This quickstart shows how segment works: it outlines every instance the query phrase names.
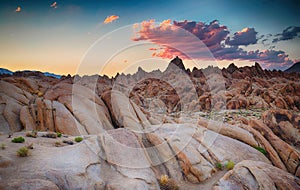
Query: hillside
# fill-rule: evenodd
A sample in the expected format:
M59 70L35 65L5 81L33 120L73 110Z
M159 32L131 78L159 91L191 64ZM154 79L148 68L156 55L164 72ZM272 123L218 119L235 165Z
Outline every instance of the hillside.
M1 68L0 69L0 75L12 75L13 73L13 72L7 69Z
M0 76L3 75L12 75L19 76L23 75L21 76L26 77L29 75L42 75L50 77L59 78L62 76L53 73L45 72L44 73L39 71L33 71L29 70L19 71L13 72L7 69L1 68L0 69Z
M286 72L296 72L300 73L300 62L298 62L294 64L289 68L284 71Z

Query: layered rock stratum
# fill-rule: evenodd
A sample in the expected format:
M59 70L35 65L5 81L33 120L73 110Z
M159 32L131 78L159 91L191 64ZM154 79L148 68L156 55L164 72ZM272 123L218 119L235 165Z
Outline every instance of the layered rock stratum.
M299 74L264 70L257 64L240 68L232 64L227 68L221 70L215 67L200 69L186 70L181 59L177 58L173 59L164 73L158 70L148 73L139 68L137 73L130 75L121 74L111 78L104 76L64 76L59 79L28 72L15 75L4 75L0 77L0 141L2 149L0 151L0 189L138 189L173 189L162 185L161 177L166 176L180 189L300 189L300 132L300 91ZM30 146L29 157L18 157L15 151L24 146ZM12 138L21 136L25 138L25 143L11 143ZM84 141L78 142L74 141L75 136L82 136ZM29 137L28 133L36 133L36 138ZM56 137L56 133L63 133L62 137Z

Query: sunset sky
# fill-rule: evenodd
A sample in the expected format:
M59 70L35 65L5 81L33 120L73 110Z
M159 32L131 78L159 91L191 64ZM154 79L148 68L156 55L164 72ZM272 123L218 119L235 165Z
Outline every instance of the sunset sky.
M249 65L259 62L266 69L285 69L300 60L300 17L298 12L300 1L296 0L259 0L255 1L219 0L192 0L176 1L163 0L141 1L132 0L128 1L108 0L101 1L63 0L59 1L15 0L0 1L0 67L12 70L35 70L46 71L59 74L74 74L78 73L89 74L97 73L113 75L117 72L124 72L133 73L141 64L146 70L159 69L164 69L172 58L177 55L183 59L187 67L194 67L192 60L197 60L197 66L205 67L213 62L220 67L224 67L233 62L238 66Z

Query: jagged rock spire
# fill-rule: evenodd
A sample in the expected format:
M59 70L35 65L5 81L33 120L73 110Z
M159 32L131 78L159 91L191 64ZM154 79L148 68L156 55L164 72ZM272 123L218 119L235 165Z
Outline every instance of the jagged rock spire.
M186 71L185 67L182 61L182 59L181 59L177 56L172 60L171 61L168 66L166 70L166 71L179 69L184 71L185 73Z
M232 63L227 67L227 71L232 74L235 70L239 69L238 68L234 63Z

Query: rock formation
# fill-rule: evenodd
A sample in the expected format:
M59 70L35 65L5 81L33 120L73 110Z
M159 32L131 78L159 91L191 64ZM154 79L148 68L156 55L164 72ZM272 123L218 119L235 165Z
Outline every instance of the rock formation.
M164 72L158 70L148 73L140 68L136 74L130 75L121 74L111 79L106 76L64 76L59 79L42 75L37 72L14 75L4 75L0 77L0 141L2 148L0 156L0 189L160 189L162 177L166 175L181 189L300 189L300 113L300 87L298 74L263 70L257 62L254 66L238 68L233 63L226 69L211 67L204 69L195 68L191 71L186 70L180 58L176 57ZM18 157L15 151L24 146L31 147L28 157ZM21 136L25 138L25 143L11 143L12 138ZM45 138L51 131L63 136L54 135L48 136L57 138ZM75 136L83 136L83 141L74 141Z

